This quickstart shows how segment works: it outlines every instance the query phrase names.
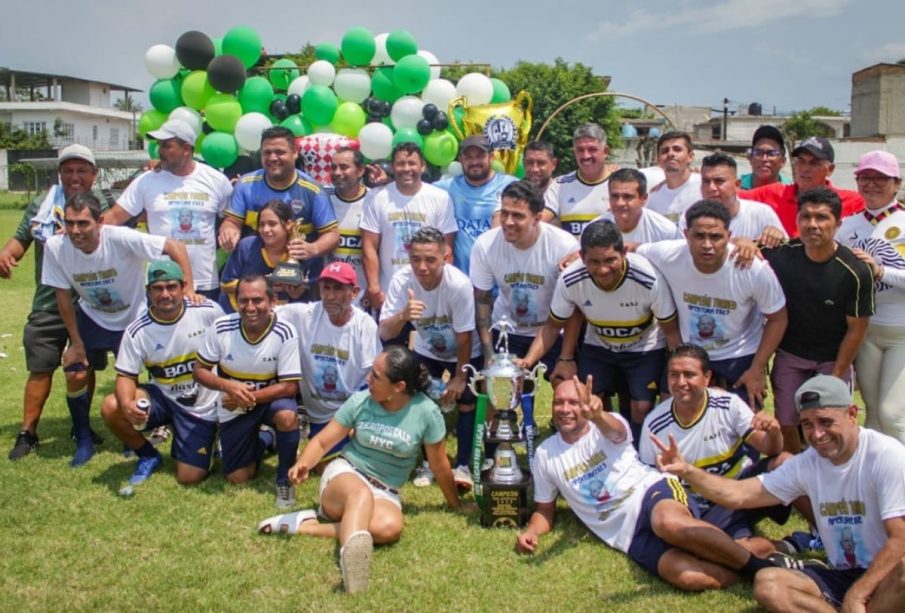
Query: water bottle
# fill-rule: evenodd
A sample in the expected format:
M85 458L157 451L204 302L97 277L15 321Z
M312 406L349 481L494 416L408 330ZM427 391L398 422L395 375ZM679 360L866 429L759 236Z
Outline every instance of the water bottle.
M446 402L441 400L442 397L446 390L446 384L440 377L431 377L431 381L426 393L431 398L438 404L442 412L447 413L451 411L455 408L455 403Z
M145 419L141 422L137 424L133 424L134 429L138 431L142 431L146 428L148 421L149 413L151 405L150 401L145 398L141 398L136 401L136 407L145 414Z

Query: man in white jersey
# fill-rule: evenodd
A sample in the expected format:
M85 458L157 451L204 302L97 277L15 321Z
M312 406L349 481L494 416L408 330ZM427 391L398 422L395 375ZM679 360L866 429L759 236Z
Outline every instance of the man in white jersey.
M295 507L295 490L288 478L288 470L294 464L300 439L297 417L296 397L301 376L299 357L299 341L295 328L273 312L274 292L267 279L258 275L240 279L237 289L238 313L220 318L207 332L198 353L194 374L195 380L203 386L224 393L218 413L224 473L230 483L241 484L255 477L263 448L258 439L259 426L263 423L275 429L278 460L276 483L276 506L285 509Z
M579 311L587 322L584 346L577 352L575 339L567 334L556 366L577 361L579 376L595 375L593 393L609 396L616 392L620 374L628 381L633 439L637 440L644 418L653 406L660 388L666 359L665 347L679 345L680 338L675 305L667 283L653 265L640 255L626 252L621 233L611 221L599 220L588 224L581 236L581 258L567 267L557 281L547 321L523 360L529 368L543 355L575 312Z
M182 268L189 289L192 281L192 272L185 246L179 240L144 234L128 228L100 224L101 205L95 196L80 192L69 199L64 208L65 235L55 235L46 241L42 283L54 288L58 308L70 339L69 346L63 354L63 365L67 387L67 401L76 440L76 451L71 463L73 467L85 464L95 454L89 419L93 391L89 384L95 368L105 368L107 351L117 352L125 328L145 309L146 301L143 280L147 262L166 254ZM187 294L194 303L201 299L190 290ZM73 290L79 295L78 305L73 304Z
M421 149L416 144L408 142L397 145L392 152L392 163L394 182L383 187L370 190L364 202L361 224L362 234L363 263L367 286L367 298L371 309L378 310L383 304L386 289L394 272L409 264L410 237L421 227L430 226L440 229L444 234L451 251L458 227L455 219L453 202L448 193L432 185L423 183L421 177L426 167Z
M768 265L760 260L754 260L749 268L738 267L729 259L735 248L729 244L729 214L721 203L702 200L686 211L686 241L668 241L640 246L637 252L647 257L666 278L677 306L680 329L683 342L701 345L710 355L712 369L723 387L741 397L749 406L757 408L766 395L766 368L786 329L787 319L784 296L778 280Z
M485 360L490 360L494 353L491 325L505 316L514 326L514 334L509 335L509 350L513 355L522 356L527 352L534 337L545 322L559 272L559 262L568 255L578 251L578 242L566 232L542 221L543 199L531 183L523 180L509 184L503 191L500 220L502 225L485 233L476 240L471 256L470 278L474 287L477 328ZM547 367L548 377L561 350L558 340L541 359ZM499 286L499 294L494 301L493 287Z
M803 495L810 498L830 569L808 566L798 571L782 568L764 569L756 574L753 597L769 611L837 611L900 611L905 593L905 447L890 437L858 426L857 413L848 384L833 376L819 375L805 382L795 393L795 403L809 448L770 473L738 481L711 474L685 461L674 438L668 444L656 439L661 452L657 459L658 468L681 477L699 493L714 502L735 509L750 509L790 502Z
M551 144L544 141L535 140L530 142L525 146L524 159L525 179L532 183L540 193L545 193L548 187L552 184L553 178L558 162Z
M324 188L333 206L338 224L340 237L338 246L327 256L327 263L344 262L352 266L356 274L357 280L354 286L361 287L365 281L362 259L362 234L360 226L362 215L362 206L369 189L362 182L366 169L365 160L360 151L347 148L336 150L331 159L331 170L332 186Z
M410 253L411 265L397 271L392 278L380 317L380 333L383 341L397 337L407 323L413 324L416 333L413 351L434 378L442 378L446 370L449 374L445 392L437 400L442 406L456 405L458 412L456 427L458 445L453 474L456 485L469 490L473 485L469 467L473 441L475 398L466 385L467 377L463 367L469 363L478 371L483 370L483 359L475 328L474 294L469 278L459 269L446 263L448 251L442 233L435 228L424 227L412 236Z
M691 168L694 156L690 135L684 132L670 131L661 135L657 142L658 166L665 172L665 181L652 189L648 201L647 207L677 223L686 210L700 199L701 176L693 172Z
M189 123L175 118L164 123L159 130L149 132L148 137L159 141L160 166L144 173L129 185L118 201L104 216L104 224L120 225L146 211L149 233L180 241L185 245L191 260L196 291L215 301L219 293L219 284L216 256L217 243L216 232L217 219L222 216L233 188L224 175L212 167L196 162L193 158L196 135Z
M539 445L532 469L536 506L526 529L517 536L516 547L519 552L532 553L539 547L539 537L553 529L557 495L562 495L573 512L585 526L608 545L625 553L644 569L680 589L695 591L725 587L737 581L740 575L749 577L772 564L745 550L719 529L698 519L697 507L677 480L666 478L638 460L626 422L621 416L603 411L602 401L590 393L590 386L581 385L576 378L555 388L552 411L557 433Z
M321 273L318 281L320 301L290 304L277 307L277 312L282 320L293 325L298 332L302 378L301 391L310 426L309 440L319 433L329 422L336 412L351 395L365 386L365 379L381 349L376 321L353 304L359 293L358 278L352 264L337 261L327 265ZM347 442L346 437L324 456L322 464L335 457Z
M763 410L755 414L739 397L709 386L711 374L707 352L698 345L684 344L673 349L668 362L667 379L671 398L659 404L646 418L639 445L639 455L642 462L655 467L657 449L651 439L651 433L664 440L669 436L674 436L690 461L703 470L738 480L757 475L774 469L793 456L782 452L782 436L778 420ZM784 525L792 508L781 505L755 511L734 511L710 502L689 489L702 514L702 519L722 529L743 546L759 555L767 555L775 551L774 545L766 538L754 535L753 526L764 516ZM762 460L752 459L752 450L765 456Z
M223 313L218 304L208 300L193 305L184 298L186 287L182 271L173 261L155 261L148 267L147 284L150 307L125 330L116 363L117 376L114 391L103 400L102 415L108 427L138 458L137 466L129 481L129 485L136 485L148 479L163 463L163 457L140 433L164 425L172 425L174 430L171 454L177 463L176 478L181 485L199 484L209 473L217 427L218 393L195 383L192 375L198 349L206 332ZM138 380L143 369L148 369L150 379L148 385L139 385ZM150 410L146 412L139 409L135 403L140 399L150 400Z
M614 172L607 181L609 194L610 210L599 218L614 222L621 233L626 247L632 249L643 243L653 243L665 240L682 239L682 234L676 223L646 207L648 197L646 176L640 170L625 168Z

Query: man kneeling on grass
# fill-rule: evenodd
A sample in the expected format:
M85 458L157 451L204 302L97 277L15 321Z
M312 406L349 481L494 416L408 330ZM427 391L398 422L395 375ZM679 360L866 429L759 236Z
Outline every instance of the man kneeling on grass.
M749 577L773 564L757 557L733 541L725 532L699 519L698 509L678 480L664 476L640 462L632 445L627 422L617 414L604 412L601 399L590 394L593 379L589 376L586 386L576 378L555 388L552 413L557 433L543 442L537 450L533 468L536 507L526 530L518 535L516 545L518 552L532 553L537 549L539 537L552 529L557 494L561 493L581 522L610 546L629 555L632 560L674 586L684 590L718 589L734 583L742 576Z

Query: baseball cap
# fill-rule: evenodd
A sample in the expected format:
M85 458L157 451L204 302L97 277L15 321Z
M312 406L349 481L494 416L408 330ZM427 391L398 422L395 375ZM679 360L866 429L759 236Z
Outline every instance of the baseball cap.
M468 147L477 147L486 152L490 152L492 148L490 140L485 135L473 135L462 141L459 150L460 152L464 152Z
M170 260L159 260L150 263L147 273L147 285L157 282L174 280L177 281L184 281L184 276L183 271L177 263Z
M779 144L781 150L785 153L785 148L784 139L779 129L771 125L761 125L754 133L752 139L752 148L756 146L757 142L763 139L767 139L775 141Z
M795 393L795 404L797 411L821 408L847 408L854 404L849 384L836 377L828 375L817 375L801 385Z
M855 176L867 170L874 170L886 176L900 179L901 175L899 163L894 155L888 152L880 150L876 150L864 154L860 157L855 172Z
M167 121L157 130L148 132L146 137L157 140L163 140L176 138L186 143L194 146L197 136L191 126L183 120L179 119L172 119Z
M827 138L811 136L806 139L796 146L792 153L793 158L801 151L806 151L819 158L830 162L834 162L834 150Z
M344 262L333 262L325 267L319 276L319 280L325 280L329 279L345 285L357 285L357 276L354 268L351 264Z
M79 159L87 162L96 167L96 161L93 152L86 146L78 144L72 144L60 150L58 157L58 164L61 165L66 161L72 159Z

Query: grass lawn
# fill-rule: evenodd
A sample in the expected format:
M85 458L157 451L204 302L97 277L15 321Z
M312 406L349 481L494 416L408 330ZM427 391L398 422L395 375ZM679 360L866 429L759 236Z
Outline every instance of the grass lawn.
M298 537L259 537L255 530L258 520L274 514L272 488L276 458L267 459L262 475L248 487L229 487L218 470L199 487L183 488L175 483L172 460L130 499L119 498L116 493L133 470L135 460L122 458L121 446L99 421L99 396L112 390L111 368L100 376L92 414L93 425L107 440L90 464L75 471L67 466L75 445L67 438L70 424L64 398L64 381L60 372L40 425L41 445L37 452L16 463L5 459L21 423L21 393L26 374L20 336L33 295L31 252L10 281L0 280L0 417L0 475L5 501L0 512L0 610L194 610L267 611L372 609L381 611L522 609L526 611L579 610L646 611L753 611L750 585L743 583L722 592L681 594L645 572L592 536L562 504L553 533L545 537L536 556L524 557L514 554L514 531L481 529L477 518L445 511L442 495L436 486L419 491L408 485L404 490L406 527L400 543L375 551L370 591L352 597L343 594L333 541ZM0 234L5 242L18 223L22 211L0 210ZM316 506L316 479L298 488L299 503L305 507ZM548 389L537 403L538 424L545 425L550 418ZM789 530L764 522L764 532L776 538ZM794 530L805 524L796 518Z

